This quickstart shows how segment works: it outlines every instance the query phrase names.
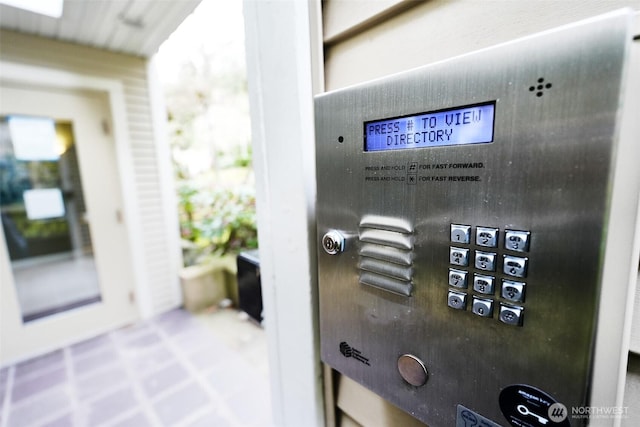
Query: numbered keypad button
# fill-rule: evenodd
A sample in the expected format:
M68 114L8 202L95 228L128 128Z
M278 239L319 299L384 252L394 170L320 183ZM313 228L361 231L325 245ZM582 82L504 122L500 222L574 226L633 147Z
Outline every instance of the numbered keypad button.
M526 285L524 282L520 282L508 280L502 280L501 294L502 298L506 299L513 302L524 302L525 291Z
M510 256L511 255L504 255L503 264L503 272L508 275L516 277L526 277L528 264L528 259L526 258Z
M497 247L498 239L498 229L494 228L484 227L476 227L476 243L478 246L491 247Z
M476 251L475 256L475 268L486 271L496 271L496 254L494 253L484 252L480 251Z
M450 263L454 265L463 266L469 266L469 249L460 248L454 247L450 247Z
M529 263L528 254L530 250L531 238L531 231L502 229L484 226L457 224L450 224L450 247L449 260L451 265L448 271L448 283L447 306L453 309L463 311L469 310L479 317L496 318L505 325L522 326L523 322L526 288ZM496 278L496 273L511 277ZM466 293L468 288L472 288L472 292Z
M461 310L466 310L466 305L467 295L464 293L452 291L448 291L448 306L454 309Z
M470 244L470 239L471 227L467 225L463 225L451 224L450 236L451 242L461 244Z
M453 269L449 269L448 284L453 287L462 288L467 288L468 282L468 272L460 270Z
M491 317L493 313L493 301L489 299L485 299L473 297L472 308L473 313L479 316L484 317Z
M524 308L519 306L511 306L503 304L500 305L499 320L507 325L518 326L522 326L523 320L523 314Z
M530 232L526 231L505 230L505 240L504 245L507 250L519 252L526 252L529 250L530 236Z
M494 289L495 277L490 276L475 274L473 284L473 288L476 292L489 295L494 293Z

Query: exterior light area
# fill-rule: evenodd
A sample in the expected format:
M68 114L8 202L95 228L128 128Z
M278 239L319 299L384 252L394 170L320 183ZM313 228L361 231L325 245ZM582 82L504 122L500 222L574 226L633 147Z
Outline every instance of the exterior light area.
M0 4L2 4L28 11L55 18L61 18L63 11L63 4L64 0L0 0Z

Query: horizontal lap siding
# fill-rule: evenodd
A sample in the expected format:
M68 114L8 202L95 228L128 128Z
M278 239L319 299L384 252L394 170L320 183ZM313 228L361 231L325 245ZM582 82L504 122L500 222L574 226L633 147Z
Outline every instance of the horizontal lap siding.
M555 0L520 1L504 0L483 1L457 0L408 1L404 0L355 1L351 0L324 0L323 5L323 26L325 89L331 91L463 54L624 7L640 10L640 0L626 0L562 2ZM394 419L405 416L397 408L371 392L336 373L337 390L333 404L338 406L337 425L350 426L353 420L366 426L384 427L394 425ZM632 337L632 349L640 349L640 290L639 286ZM626 397L624 401L636 401L638 397L636 392ZM342 423L340 410L347 414ZM410 425L406 420L395 425ZM417 421L411 419L411 425L420 425Z
M154 314L177 306L180 302L176 290L176 279L170 268L175 261L175 248L168 248L167 221L163 213L163 200L150 104L147 76L147 60L143 58L120 54L83 46L36 37L3 30L0 34L0 58L4 61L64 71L94 77L117 80L122 82L128 123L126 127L133 159L136 191L140 204L138 208L143 229L142 242L145 275L151 291L152 307Z
M393 0L375 1L375 5L386 4L387 8L367 7L368 1L362 2L351 0L326 0L323 4L323 13L325 68L325 86L327 90L333 90L467 53L579 20L625 7L640 10L640 0L585 0L581 2L549 0L526 1L496 0L479 1L471 0L448 0L412 1Z

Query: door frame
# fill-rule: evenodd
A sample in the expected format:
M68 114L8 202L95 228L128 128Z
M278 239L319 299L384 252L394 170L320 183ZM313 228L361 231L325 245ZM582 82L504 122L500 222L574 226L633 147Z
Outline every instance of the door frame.
M317 1L290 1L268 2L244 0L245 38L256 188L262 291L269 356L273 420L276 425L289 426L308 425L317 427L332 424L331 414L325 416L322 369L320 358L317 307L317 285L315 203L315 150L313 96L324 91L321 2Z
M104 94L108 100L110 113L112 120L112 137L114 141L117 166L117 173L123 202L122 211L125 229L128 236L126 244L130 249L133 279L133 287L136 297L135 302L138 316L144 318L149 317L152 312L152 303L143 256L144 252L142 229L135 182L134 165L132 151L127 129L127 118L123 84L119 80L88 76L60 70L27 65L4 61L0 61L0 83L18 84L27 85L32 88L75 90L87 90ZM12 362L12 360L1 360L0 364ZM0 260L4 264L5 260Z

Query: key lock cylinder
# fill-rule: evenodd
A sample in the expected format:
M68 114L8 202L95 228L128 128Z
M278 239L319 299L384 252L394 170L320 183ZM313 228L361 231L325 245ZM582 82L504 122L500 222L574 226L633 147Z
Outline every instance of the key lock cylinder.
M329 230L322 238L322 244L324 251L330 255L336 255L343 252L345 248L345 239L343 235L339 231L335 230Z

